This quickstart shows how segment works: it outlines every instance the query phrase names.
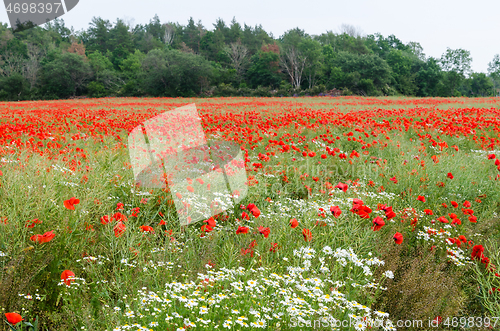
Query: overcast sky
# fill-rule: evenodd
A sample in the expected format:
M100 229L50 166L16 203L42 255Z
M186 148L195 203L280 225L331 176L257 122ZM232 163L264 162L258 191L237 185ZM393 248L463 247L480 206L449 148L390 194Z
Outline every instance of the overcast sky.
M500 53L500 0L488 0L467 1L459 0L422 0L418 1L392 0L355 0L331 1L309 0L304 1L290 0L265 0L239 1L216 0L208 1L193 0L189 1L141 0L80 0L77 6L62 17L68 27L74 26L75 30L87 29L92 16L99 16L114 23L117 18L134 19L134 24L146 24L157 13L162 23L177 22L185 26L190 16L196 21L201 20L205 28L211 30L217 18L222 18L228 25L234 16L241 25L245 24L253 26L259 24L276 38L288 30L297 27L312 35L330 31L338 32L341 24L348 24L357 27L365 34L380 33L385 36L393 34L405 43L415 41L421 44L426 56L441 57L448 47L452 49L462 48L470 51L473 59L472 69L477 72L487 72L488 63L492 60L494 55ZM8 22L6 10L0 10L0 22Z

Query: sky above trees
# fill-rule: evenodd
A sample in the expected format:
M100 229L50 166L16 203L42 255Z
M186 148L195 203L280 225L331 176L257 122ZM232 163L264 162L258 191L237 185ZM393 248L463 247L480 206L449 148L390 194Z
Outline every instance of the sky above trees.
M439 57L449 48L469 50L473 60L471 69L476 72L487 72L487 66L495 54L500 53L500 22L497 17L500 10L500 2L482 0L474 2L459 0L442 0L438 1L424 0L417 2L389 0L376 0L326 1L314 0L304 1L288 0L240 2L224 0L202 1L198 0L186 1L171 1L143 0L139 1L123 0L118 2L107 0L83 0L71 11L62 17L68 27L73 26L75 30L87 29L92 17L96 16L115 22L118 17L133 24L146 24L157 13L162 23L173 22L185 25L191 16L196 22L200 20L206 29L213 29L212 25L219 17L229 23L234 16L239 23L253 26L261 24L263 28L277 38L289 30L298 27L311 35L318 35L327 31L340 32L342 24L352 25L362 34L373 34L378 32L384 35L397 35L405 44L412 41L421 43L426 56ZM0 22L8 22L6 11L0 10Z

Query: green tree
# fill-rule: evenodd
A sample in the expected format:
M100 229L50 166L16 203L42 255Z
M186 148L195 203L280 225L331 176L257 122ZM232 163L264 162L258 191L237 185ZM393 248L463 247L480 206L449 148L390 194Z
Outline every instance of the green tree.
M82 56L72 53L68 53L58 54L54 52L47 57L46 62L42 64L42 74L43 88L45 95L60 98L66 98L70 96L75 96L77 92L81 92L87 81L89 81L92 76L92 69L88 60Z
M143 90L148 94L156 96L183 97L190 97L195 96L207 88L214 76L214 69L211 63L198 55L183 52L176 50L162 50L156 49L147 54L142 63L142 71L140 75L140 79Z
M85 45L88 52L98 51L105 54L109 48L109 37L110 30L112 26L109 20L104 20L99 17L93 17L91 21L90 26L86 32L82 33L82 39Z
M252 55L250 68L247 73L248 82L252 88L256 88L259 86L276 88L279 86L282 79L279 68L279 61L280 59L278 50L262 50L253 56Z

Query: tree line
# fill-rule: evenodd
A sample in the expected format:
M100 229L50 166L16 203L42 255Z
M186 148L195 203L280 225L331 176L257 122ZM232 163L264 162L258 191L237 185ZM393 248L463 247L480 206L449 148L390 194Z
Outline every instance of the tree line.
M310 35L298 28L291 29L276 39L260 25L255 26L241 25L234 19L228 24L219 18L210 30L191 18L185 26L175 23L162 23L156 14L147 25L136 25L118 18L115 23L95 16L86 30L75 31L66 27L63 19L57 19L44 25L15 33L5 24L0 23L0 100L57 99L84 96L94 97L117 96L155 96L178 97L211 96L278 96L335 94L372 96L397 95L426 97L435 96L491 96L500 93L500 55L495 55L488 67L488 73L472 72L470 51L448 48L441 58L426 57L419 42L404 43L393 35L386 37L380 34L362 35L353 27L344 24L339 33L329 31L319 35Z

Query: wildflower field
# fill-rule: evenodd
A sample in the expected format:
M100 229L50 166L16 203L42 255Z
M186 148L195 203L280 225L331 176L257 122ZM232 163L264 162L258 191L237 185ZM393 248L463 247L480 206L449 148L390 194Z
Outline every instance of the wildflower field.
M253 328L275 330L500 330L500 241L500 98L350 98L311 97L307 98L122 99L118 98L0 103L0 330L244 330ZM180 224L169 188L144 189L136 183L127 146L129 133L141 123L161 113L195 103L207 138L229 141L241 146L245 161L247 194L240 203L203 221L184 226ZM202 180L185 178L190 190L203 189Z

